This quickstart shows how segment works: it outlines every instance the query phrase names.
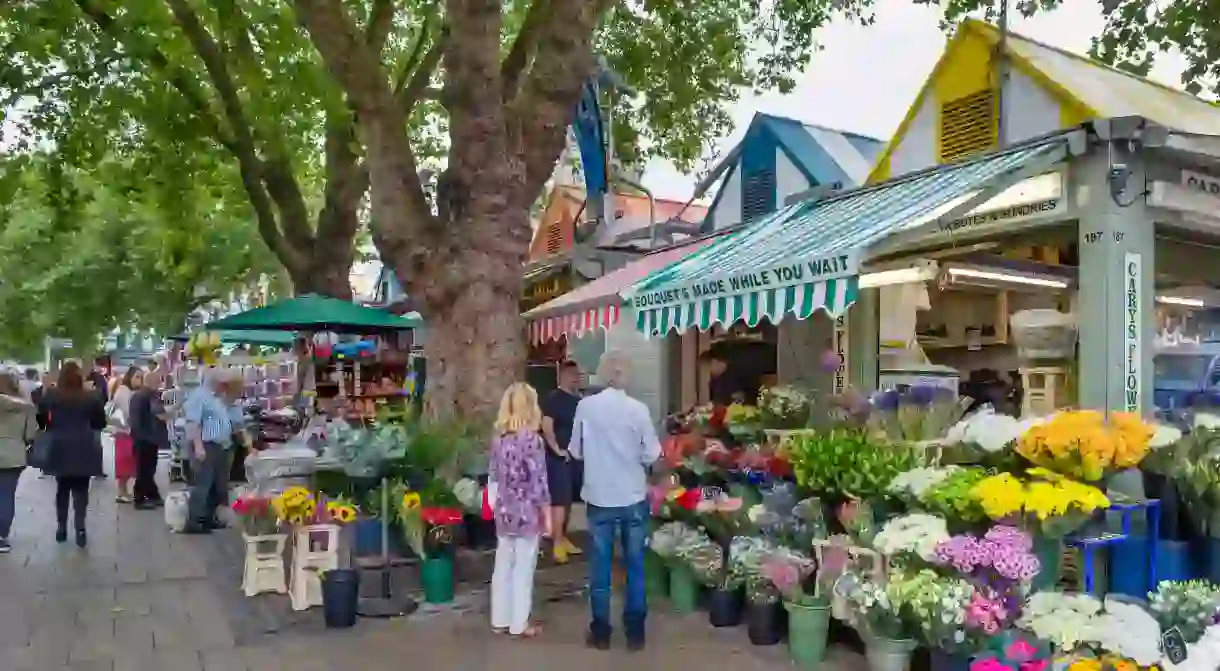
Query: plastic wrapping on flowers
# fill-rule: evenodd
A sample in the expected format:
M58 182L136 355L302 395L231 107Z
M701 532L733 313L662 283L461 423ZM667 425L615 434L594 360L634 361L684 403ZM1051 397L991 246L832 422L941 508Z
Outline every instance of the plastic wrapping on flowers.
M971 399L959 399L955 391L943 387L928 385L914 385L903 391L894 390L878 392L872 399L872 411L869 417L869 426L892 442L902 442L917 443L940 440L961 419Z
M1215 624L1220 613L1220 588L1206 580L1191 580L1189 581L1161 581L1157 586L1157 590L1149 594L1149 607L1163 630L1168 630L1176 627L1187 643L1193 643L1201 639L1205 630Z
M929 569L915 570L894 570L886 578L858 577L847 591L847 598L860 622L872 636L879 638L919 640L936 647L949 646L966 641L966 612L973 590L965 581L949 579Z
M1029 483L1010 473L1001 473L984 478L974 485L972 493L988 517L996 521L1018 520L1027 527L1051 537L1061 537L1078 529L1095 511L1108 508L1111 502L1100 489L1039 469L1031 469Z
M1109 418L1101 412L1092 410L1059 411L1044 421L1030 427L1019 439L1016 450L1020 455L1035 465L1085 481L1094 482L1102 479L1107 473L1137 466L1148 453L1150 443L1157 428L1145 422L1137 415L1129 413L1110 413Z
M851 428L838 428L791 437L788 445L788 454L800 486L821 495L876 500L888 497L888 486L897 475L919 465L919 454L911 445L900 443L891 444L871 438L867 431Z

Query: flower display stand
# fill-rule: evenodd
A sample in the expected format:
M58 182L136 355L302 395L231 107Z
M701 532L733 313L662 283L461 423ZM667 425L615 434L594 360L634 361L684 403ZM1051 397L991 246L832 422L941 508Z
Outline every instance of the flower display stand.
M1143 511L1147 522L1147 538L1149 543L1147 557L1148 562L1146 591L1155 591L1158 581L1158 543L1160 515L1160 501L1154 498L1143 502L1126 504L1112 504L1108 511L1121 513L1121 531L1117 533L1104 532L1099 534L1080 534L1068 536L1065 543L1066 547L1079 551L1083 585L1079 587L1086 593L1095 594L1100 597L1095 572L1095 559L1097 550L1101 548L1114 549L1120 544L1132 538L1132 515L1137 511Z
M293 609L298 611L322 604L321 574L339 567L339 535L340 529L339 525L320 524L303 526L294 528L291 581L289 591Z
M268 592L283 594L288 591L284 564L284 553L287 542L287 534L274 534L252 535L243 534L246 545L242 586L245 595L249 597Z

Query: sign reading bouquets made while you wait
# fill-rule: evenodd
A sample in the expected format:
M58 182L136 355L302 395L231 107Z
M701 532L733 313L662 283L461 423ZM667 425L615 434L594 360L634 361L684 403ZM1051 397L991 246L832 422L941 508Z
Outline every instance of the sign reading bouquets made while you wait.
M632 306L638 310L659 308L677 304L731 297L798 286L837 278L853 276L858 273L858 254L853 252L820 256L805 260L782 263L769 267L752 269L722 276L712 276L696 282L653 290L642 291L631 298Z

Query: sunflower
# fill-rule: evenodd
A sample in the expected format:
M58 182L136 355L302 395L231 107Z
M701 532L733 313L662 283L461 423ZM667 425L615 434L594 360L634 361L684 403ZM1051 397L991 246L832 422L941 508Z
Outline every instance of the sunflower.
M341 505L336 507L333 515L336 520L343 523L349 523L355 521L357 514L355 507L348 505Z
M419 493L415 492L408 492L403 496L402 507L407 510L411 510L421 506L421 498Z

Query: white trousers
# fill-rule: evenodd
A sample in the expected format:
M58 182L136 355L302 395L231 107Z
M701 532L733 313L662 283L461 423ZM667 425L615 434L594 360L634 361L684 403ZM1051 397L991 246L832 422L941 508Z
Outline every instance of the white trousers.
M517 635L522 634L528 625L532 606L534 576L538 555L540 536L498 536L491 587L491 623L493 628L500 629L507 628L510 634Z

